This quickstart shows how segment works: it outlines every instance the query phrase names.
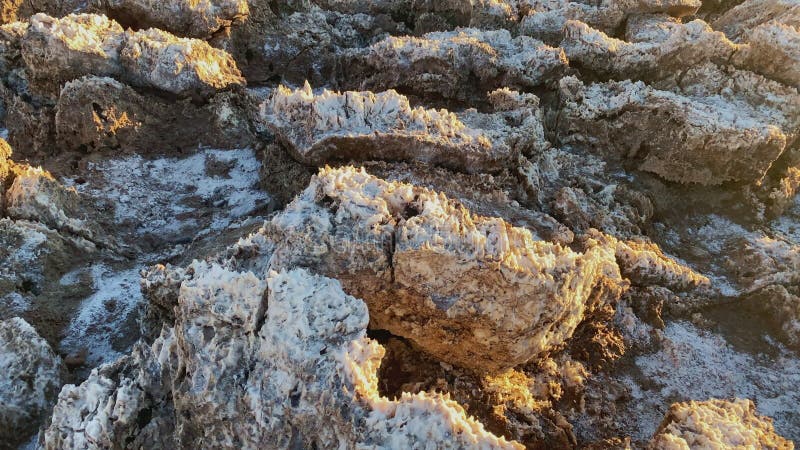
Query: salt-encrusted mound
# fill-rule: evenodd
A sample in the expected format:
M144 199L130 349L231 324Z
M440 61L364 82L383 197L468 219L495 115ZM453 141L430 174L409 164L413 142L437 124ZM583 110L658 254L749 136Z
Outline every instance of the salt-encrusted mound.
M151 88L183 96L209 97L218 91L245 84L234 61L226 52L213 48L203 41L180 38L156 29L138 31L124 30L118 23L103 16L86 14L70 15L60 19L50 17L44 14L37 14L31 18L29 26L22 40L22 55L27 69L36 83L54 90L62 83L87 75L110 76L138 87Z
M418 161L469 173L496 172L515 164L520 154L530 152L545 141L536 106L527 105L527 111L515 110L519 117L516 125L511 120L475 112L457 115L444 110L412 108L407 98L393 91L379 93L350 91L342 93L327 91L315 96L307 83L303 89L293 91L281 85L261 107L261 117L291 152L297 160L305 164L322 166L325 162L355 160ZM471 127L468 122L477 122L478 127ZM534 96L532 104L539 104Z
M536 240L528 230L511 226L501 219L476 216L441 194L407 184L381 180L355 168L325 169L314 178L308 188L260 232L241 245L246 248L259 241L260 254L243 259L256 267L287 268L300 266L341 280L347 291L364 299L370 307L372 326L408 338L441 360L477 371L495 371L516 366L565 343L582 319L588 298L595 294L594 287L606 278L611 286L621 282L612 249L596 246L582 255L560 245ZM610 288L609 297L619 293L618 289Z
M586 86L573 76L560 80L561 106L559 120L559 136L562 143L588 146L598 152L608 152L619 157L639 160L639 169L657 174L670 181L716 185L731 181L754 183L762 179L775 161L781 156L787 146L787 135L777 126L764 118L760 110L743 108L715 97L702 99L654 89L641 82L615 82L597 83Z
M13 151L5 139L0 139L0 217L4 216L5 202L5 197L6 181L10 174L13 166L13 163L10 158Z
M750 400L736 399L729 401L713 399L701 402L694 401L673 404L649 445L649 449L656 450L702 448L749 449L764 449L787 450L794 449L794 444L779 435L774 431L771 419L757 415L754 404Z
M800 4L792 0L746 0L728 11L712 23L714 29L722 31L732 40L736 42L746 41L748 32L763 24L770 22L788 25L800 25Z
M342 14L330 11L323 11L315 8L307 12L296 12L283 18L273 25L265 28L263 32L257 39L263 39L264 43L256 49L250 51L250 61L246 61L248 68L248 79L263 80L278 78L284 82L299 85L306 81L315 85L328 84L334 77L338 54L343 49L366 47L373 40L385 37L389 34L403 34L408 31L401 23L389 22L388 18L362 14ZM254 59L254 52L264 62L259 64ZM250 37L242 45L252 44Z
M538 38L550 43L556 44L564 37L565 25L570 20L583 22L606 33L614 33L630 17L640 14L653 14L660 13L678 17L689 16L697 12L701 5L700 0L606 0L598 2L589 2L565 0L546 1L540 0L523 0L520 4L527 4L529 9L526 16L521 20L519 27L520 33Z
M616 260L623 275L636 285L644 287L649 286L658 286L665 287L676 292L697 290L701 292L710 288L711 282L707 277L665 255L657 245L644 239L638 239L625 241L592 230L587 234L604 246L614 249Z
M559 78L569 64L562 50L545 45L541 41L525 36L512 37L507 30L485 31L469 28L450 32L435 32L426 34L421 37L389 37L363 50L350 50L342 52L342 69L344 73L340 81L345 88L351 89L379 91L389 89L396 89L421 95L431 95L463 100L477 97L482 98L488 92L501 87L524 90Z
M671 73L680 72L690 67L709 62L721 65L731 64L738 68L752 71L791 86L800 86L800 34L795 25L772 21L758 26L744 34L740 43L733 42L724 34L700 20L683 23L673 20L667 16L641 16L632 18L626 24L626 41L610 37L603 32L578 21L568 21L565 26L565 35L561 44L568 58L584 67L607 77L652 80L658 80Z
M792 86L800 86L800 27L800 23L795 22L791 25L773 21L759 26L746 34L747 42L739 53L735 54L732 62L739 66L750 67L768 77L782 82Z
M395 401L379 396L377 371L385 350L365 335L369 317L365 303L344 293L338 281L316 276L302 270L257 274L195 261L193 278L182 283L174 327L166 328L152 346L139 345L129 357L95 370L81 386L65 386L44 437L45 449L82 448L277 448L415 448L427 445L442 448L523 448L489 433L456 403L438 394L404 394Z
M5 193L6 216L16 220L25 220L37 222L55 231L76 236L89 241L98 246L118 250L118 246L105 232L101 224L107 217L105 212L99 211L90 204L84 201L74 189L67 188L54 179L51 174L42 169L25 166L18 166L13 182Z
M724 64L728 62L739 46L728 40L722 32L712 30L710 26L701 20L695 20L684 24L662 16L641 16L631 18L626 25L626 41L610 37L603 32L578 21L568 21L565 26L565 36L561 44L569 60L578 63L584 68L605 76L621 80L630 79L658 80L668 75L705 62Z
M36 429L55 401L61 385L61 359L55 355L46 341L39 336L32 326L19 317L0 321L0 399L0 442L9 448L27 439Z
M249 12L248 2L244 0L163 0L156 1L139 0L94 0L102 4L99 8L104 10L106 14L121 21L129 20L135 23L138 28L158 28L180 36L207 39L215 33L237 21L246 19Z

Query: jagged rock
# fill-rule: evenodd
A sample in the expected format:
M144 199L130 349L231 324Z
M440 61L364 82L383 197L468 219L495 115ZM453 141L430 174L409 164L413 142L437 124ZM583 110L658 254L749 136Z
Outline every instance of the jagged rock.
M55 110L55 131L57 140L62 149L87 151L112 149L130 152L150 153L188 149L195 149L200 145L216 148L244 148L253 141L248 119L244 112L249 105L246 98L226 92L216 95L200 108L188 100L166 101L157 97L142 95L130 87L110 78L96 77L85 77L65 83L60 93Z
M27 167L19 170L5 196L6 209L9 217L16 220L25 220L38 222L58 232L74 235L91 242L99 247L120 250L119 246L103 229L102 224L110 222L110 218L84 199L73 189L66 188L52 177L48 172L38 168Z
M272 83L279 81L300 85L306 80L315 85L327 84L334 80L338 52L344 49L363 47L390 34L403 34L408 32L402 20L381 13L371 14L371 9L382 10L379 2L371 2L367 5L349 2L318 2L323 9L309 4L289 8L284 12L281 4L277 5L277 13L265 2L251 3L251 14L247 21L231 28L229 35L220 33L212 39L213 46L227 50L236 60L238 65L250 83ZM403 16L407 11L399 11Z
M268 259L272 268L302 266L341 280L347 291L364 298L371 307L371 325L411 339L428 352L449 363L479 371L505 369L527 361L568 339L582 317L585 303L600 279L619 280L617 270L609 250L596 246L583 255L557 245L535 240L528 230L508 226L502 219L475 216L438 193L400 183L389 183L352 168L323 169L302 194L264 228L263 234L272 247L262 245L263 253L273 249ZM514 309L514 316L503 313Z
M589 244L585 253L576 253L559 245L536 240L528 230L512 227L501 219L476 216L441 194L406 184L381 180L352 168L322 169L300 196L257 233L243 240L218 258L239 269L259 272L300 266L341 280L347 291L363 298L371 306L371 326L411 339L425 351L446 362L480 372L493 372L518 365L564 343L580 322L590 298L594 305L613 301L625 287L614 261L613 249ZM455 280L474 280L466 284ZM515 315L502 313L514 309Z
M51 424L44 434L45 449L144 446L275 448L295 446L325 448L336 446L414 447L422 444L456 448L521 448L520 445L489 434L456 403L437 394L405 394L393 401L379 396L376 373L384 352L380 345L365 336L369 317L365 303L343 293L337 281L315 276L303 270L271 273L261 280L252 273L239 273L214 264L195 263L195 277L181 288L176 326L165 330L151 347L140 345L131 356L97 370L82 385L65 387L55 408Z
M30 300L41 293L48 284L53 283L57 284L60 277L75 266L97 252L96 246L84 239L62 235L39 223L20 220L16 221L3 217L0 221L0 259L3 263L0 267L0 317L7 317L12 314L19 314L25 311Z
M427 188L444 194L448 197L461 203L474 214L492 217L501 217L513 226L528 228L537 239L568 245L574 241L574 233L566 226L540 210L521 207L518 197L522 196L517 176L509 171L496 174L468 174L453 172L443 168L432 167L423 163L401 163L367 162L363 164L368 173L387 180L407 183Z
M800 125L800 95L797 88L784 85L749 71L736 69L730 66L720 66L710 63L692 66L654 83L655 88L671 91L699 102L737 111L742 117L742 122L749 118L757 121L774 125L786 136L787 143L791 143L797 136Z
M800 346L800 283L800 246L778 239L763 236L757 237L734 239L728 246L734 250L730 253L732 267L735 271L738 283L744 288L744 303L754 311L765 315L785 342L794 347Z
M631 280L633 284L641 287L654 286L662 286L676 292L696 291L711 294L711 283L709 278L665 255L657 245L642 238L624 241L609 235L590 230L587 234L586 238L600 245L614 249L615 257L623 276Z
M710 62L726 64L738 50L739 46L728 40L724 34L714 30L706 23L700 20L696 20L686 23L676 22L662 16L639 16L630 19L627 24L626 38L628 42L610 37L603 32L578 21L567 21L564 30L564 38L561 45L570 61L577 63L582 67L606 77L612 77L619 80L630 79L658 80L668 75L702 63Z
M304 89L293 91L281 85L262 106L262 118L299 162L319 166L328 162L354 160L419 161L468 173L495 172L513 166L520 154L531 152L545 142L537 108L538 100L528 107L527 114L514 123L499 115L493 116L470 111L457 115L447 111L411 107L406 97L391 91L374 94L370 92L353 92L335 93L326 90L315 96L307 83Z
M748 33L759 26L770 22L797 26L800 21L800 4L791 0L746 0L737 5L715 20L712 24L713 28L723 32L732 40L736 42L746 42Z
M592 227L614 235L631 236L639 235L649 222L653 214L653 204L647 195L634 189L623 179L608 175L613 170L606 162L596 156L566 149L552 148L522 160L518 169L520 181L527 194L527 204L550 214L575 232L585 232Z
M340 78L342 85L348 89L380 91L390 89L396 89L421 95L432 95L450 99L466 100L472 98L483 98L486 93L501 87L522 90L526 90L556 79L564 72L567 66L567 60L562 50L548 46L537 40L526 36L512 37L507 30L482 31L477 29L462 29L452 32L437 32L425 34L421 37L389 37L363 50L350 50L342 52L342 69L344 73Z
M43 14L37 14L32 19L22 42L22 56L33 80L43 87L45 91L56 92L60 84L86 75L109 76L141 88L150 88L181 96L208 97L219 91L244 84L234 61L226 52L211 47L203 41L179 38L159 30L126 31L117 23L103 16L86 14L80 15L70 15L58 20Z
M45 340L40 337L32 326L19 317L0 321L0 369L3 375L0 385L0 440L10 448L27 440L43 420L55 401L60 388L62 367L60 358L55 355Z
M275 27L266 30L260 56L268 63L260 70L264 72L258 79L273 79L276 75L283 82L301 84L306 81L316 84L329 83L335 71L338 52L344 49L365 47L375 39L407 31L401 24L367 15L361 14L348 15L314 9L308 12L297 12L278 22Z
M800 291L793 287L777 284L771 284L755 290L744 297L745 304L752 308L752 310L762 314L766 313L770 322L777 332L776 334L787 344L795 348L800 348Z
M164 0L155 2L144 0L94 0L98 4L97 8L104 11L109 16L124 24L133 26L138 29L147 28L158 28L179 36L206 39L222 29L230 26L236 22L246 20L249 13L248 1L244 0L204 0L200 1L178 0Z
M676 17L692 16L700 7L702 2L695 0L605 0L591 3L578 1L562 0L551 1L535 0L523 0L528 6L527 15L522 19L519 25L519 32L543 40L548 43L558 44L564 36L564 28L568 21L573 20L583 22L606 33L612 33L619 29L629 16L640 14L650 14L663 13Z
M606 77L652 80L658 80L672 73L681 72L688 68L709 62L720 65L731 64L738 68L752 71L794 87L800 85L800 34L794 26L773 21L758 26L744 34L738 43L732 41L720 31L715 31L706 23L700 20L682 23L663 16L637 16L628 20L626 27L626 41L613 38L579 21L568 21L565 26L564 39L561 44L569 60Z
M701 402L694 401L673 404L649 445L650 449L693 448L699 447L720 448L762 448L790 450L794 448L793 443L780 436L774 431L771 419L756 415L755 405L750 400L736 399L729 401L713 399Z
M670 181L716 185L731 181L755 183L762 179L775 161L781 156L787 146L787 136L777 127L745 109L735 108L728 104L711 99L707 102L665 91L656 90L640 82L617 82L597 83L586 86L574 77L567 77L560 81L561 108L559 138L562 144L580 145L621 158L638 160L640 170L655 173Z

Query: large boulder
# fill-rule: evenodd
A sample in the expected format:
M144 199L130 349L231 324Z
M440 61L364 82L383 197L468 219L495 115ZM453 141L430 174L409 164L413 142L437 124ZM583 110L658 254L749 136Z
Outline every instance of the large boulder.
M39 336L32 326L19 317L0 321L0 369L3 375L0 384L0 441L9 448L26 440L33 434L53 405L61 387L62 366L60 358L54 354L47 342Z
M427 352L444 361L479 372L506 369L528 361L565 343L582 319L590 297L602 304L618 295L621 280L611 247L595 246L580 254L560 245L537 240L528 230L511 226L502 219L477 216L441 194L404 183L383 181L355 168L322 169L307 189L259 232L228 252L250 254L255 246L256 256L234 258L241 264L257 272L267 267L277 270L300 266L341 280L346 291L367 301L371 312L371 326L411 339Z
M226 52L213 48L202 40L179 38L158 29L151 29L138 31L124 30L118 23L103 16L87 14L70 15L60 19L41 14L31 17L29 26L22 40L22 56L33 80L46 91L56 92L61 83L88 75L113 77L137 87L154 89L180 96L206 98L221 90L243 85L244 81L234 61Z
M378 394L377 371L385 350L365 334L369 316L365 303L344 293L339 282L299 270L258 275L215 264L196 262L192 267L194 278L181 284L175 326L166 328L151 346L139 345L130 356L98 369L80 386L65 386L44 436L44 448L219 448L223 447L280 449L285 448L379 447L408 448L431 445L441 448L523 448L487 432L480 423L468 417L460 405L438 394L405 394L393 401Z
M490 173L513 167L520 154L531 152L545 143L542 126L538 116L538 99L532 96L528 105L519 105L517 121L507 115L481 114L473 111L457 114L442 110L411 107L407 98L392 90L379 93L350 91L342 93L324 91L316 96L307 83L303 89L293 90L280 86L262 106L261 117L298 161L310 165L321 166L328 162L355 160L417 161L469 173Z
M640 170L654 173L670 181L708 185L717 185L727 182L756 183L761 180L784 151L790 138L779 126L780 122L769 120L759 108L743 108L742 103L722 102L655 89L641 82L609 82L586 85L573 76L560 80L561 105L559 138L562 143L583 146L602 154L637 161Z

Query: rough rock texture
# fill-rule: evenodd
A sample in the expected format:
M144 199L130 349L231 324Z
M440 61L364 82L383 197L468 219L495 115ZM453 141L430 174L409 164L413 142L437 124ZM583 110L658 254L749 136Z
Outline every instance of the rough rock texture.
M179 38L157 29L137 31L125 31L117 22L98 15L70 15L59 20L43 14L33 16L22 42L22 56L33 80L54 92L60 84L86 75L107 76L114 77L138 87L155 89L181 96L191 96L206 98L221 90L245 84L234 61L226 52L211 47L203 41Z
M343 52L341 84L348 89L371 90L377 91L391 89L423 95L434 95L449 99L463 100L481 98L487 93L501 87L523 90L557 79L566 69L567 60L562 50L548 46L537 40L526 36L512 37L507 30L483 31L476 29L463 29L453 32L437 32L425 34L421 37L389 37L363 50L352 50Z
M696 20L686 23L669 20L668 16L637 16L626 22L626 40L616 39L579 21L567 21L564 31L565 36L561 44L571 63L578 63L582 68L591 70L603 76L609 76L621 80L627 78L657 80L686 68L708 62L726 64L738 50L738 46L732 42L722 33L714 30L706 23L700 20Z
M583 316L585 305L597 284L608 278L612 298L619 277L613 257L605 247L590 248L584 255L534 238L528 230L512 227L501 219L476 216L442 195L405 184L385 182L353 168L333 170L323 169L308 188L264 229L262 239L267 238L273 256L263 255L273 269L301 266L342 280L345 290L363 298L370 305L372 326L409 338L429 352L447 362L477 370L499 370L523 363L568 339ZM512 316L501 313L510 307L517 312Z
M78 194L73 190L68 189L53 179L52 175L40 168L28 168L18 173L6 194L7 216L13 219L35 221L43 224L52 229L76 235L99 244L106 240L96 221L98 214L92 211L83 204Z
M327 448L346 443L355 447L415 447L423 442L442 448L523 448L518 444L499 439L487 432L456 403L437 394L404 394L395 401L379 396L376 373L385 350L365 335L369 316L364 302L343 293L337 281L315 276L303 270L267 274L261 279L252 273L232 271L221 266L196 263L194 280L182 284L175 327L166 329L151 347L140 346L131 356L97 370L81 386L66 386L59 397L50 426L44 434L44 448L75 448L160 446L195 447L284 448L293 446Z
M569 77L561 80L560 140L566 144L579 144L623 158L636 159L641 170L655 173L670 181L715 185L730 181L752 183L760 181L787 146L787 137L778 127L757 117L748 117L746 110L729 110L724 104L704 103L670 92L657 90L640 82L619 82L597 83L586 86L575 78Z
M773 22L789 25L796 25L800 19L800 5L790 0L746 0L735 6L719 17L712 24L714 28L723 32L732 40L738 42L746 40L747 33L764 23Z
M534 97L528 114L509 126L510 121L470 112L458 115L442 110L412 108L406 98L391 90L376 94L369 92L351 92L337 93L325 91L315 96L307 83L304 89L293 91L281 85L262 107L262 118L300 163L320 166L329 161L354 160L418 161L469 173L484 172L496 172L515 164L520 154L531 152L545 141L537 108L538 100ZM471 121L478 126L469 127Z
M3 375L0 385L0 440L6 445L20 444L36 431L36 429L55 402L61 383L61 359L53 353L48 345L27 322L18 317L0 321L0 369Z
M85 77L65 83L60 93L55 109L54 127L57 141L63 149L87 152L103 150L150 153L159 149L195 149L200 144L218 148L238 148L246 146L253 141L249 121L244 112L248 99L221 92L208 102L200 108L188 100L169 102L159 98L140 94L132 88L113 79L104 77Z
M625 180L614 176L609 164L598 157L569 149L551 148L533 155L521 161L518 170L520 182L526 193L525 204L548 213L574 232L584 232L592 228L622 237L639 235L651 219L654 211L653 203L647 194L638 191Z
M182 0L153 1L141 0L95 0L99 4L97 9L102 9L109 16L126 25L138 28L158 28L176 35L186 37L207 39L220 30L230 26L235 22L245 20L250 12L247 0L204 0L200 1Z
M535 0L525 0L519 3L528 4L528 11L521 21L519 27L520 32L543 40L549 43L558 44L564 35L566 23L571 20L583 22L592 27L607 33L611 33L618 29L628 17L640 14L649 14L662 13L677 17L692 16L700 7L702 2L695 0L670 0L664 1L642 0L607 0L596 2L588 2L564 0L549 1Z
M749 400L736 399L732 401L712 400L700 402L679 403L672 405L659 429L650 444L650 449L706 448L753 448L776 449L794 449L794 444L775 433L771 420L756 414L754 404Z

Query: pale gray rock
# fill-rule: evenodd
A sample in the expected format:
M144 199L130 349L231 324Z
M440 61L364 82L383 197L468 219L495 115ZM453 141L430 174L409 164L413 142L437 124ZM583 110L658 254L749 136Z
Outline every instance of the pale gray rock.
M548 43L558 44L564 36L564 28L568 21L579 21L606 33L614 33L629 17L639 14L664 14L679 18L693 15L701 7L701 2L697 0L606 0L595 2L590 2L563 0L521 0L520 4L525 4L526 15L521 20L519 26L519 33L543 40Z
M50 426L44 433L44 449L136 448L140 446L210 448L230 447L245 448L330 448L342 445L354 448L414 447L432 444L440 448L523 448L518 444L493 436L453 401L438 394L404 394L394 401L380 396L377 391L377 371L385 350L365 335L369 318L366 303L343 293L339 282L299 270L256 274L236 271L216 264L194 262L194 277L181 285L175 328L166 328L152 346L140 345L129 357L96 370L81 386L66 385L59 397Z
M61 383L62 367L60 358L54 354L47 342L37 334L33 327L19 317L0 321L0 369L2 376L0 383L0 440L5 445L19 444L35 433L36 429L55 402Z
M662 16L636 16L627 21L626 40L617 39L580 21L567 21L564 28L564 38L561 45L570 61L579 63L581 67L592 71L604 76L622 80L626 79L657 80L690 67L708 62L719 64L726 64L738 49L737 45L732 42L722 33L714 30L706 23L700 20L694 20L684 24Z
M448 32L432 32L419 37L389 37L363 50L350 50L342 52L342 69L341 84L347 89L378 91L392 89L423 95L434 95L449 99L483 99L487 93L501 87L522 90L527 90L559 78L568 66L566 57L561 49L548 46L537 40L526 36L512 37L507 30L484 31L472 28Z
M734 42L746 42L749 32L761 25L770 22L796 26L800 25L800 4L792 0L745 0L712 22L713 29L724 32Z
M597 284L607 279L610 285L621 282L612 250L597 245L580 254L558 245L536 240L527 229L513 227L501 219L476 216L441 194L402 183L389 183L352 168L323 169L306 190L260 232L272 243L271 256L264 255L273 269L301 266L341 280L347 291L364 299L370 307L372 326L411 339L429 353L446 362L478 371L496 371L519 365L566 341L582 318L587 301Z
M639 169L657 174L670 181L716 185L731 181L753 183L762 179L787 146L787 135L778 127L754 112L715 98L702 100L652 88L641 82L617 82L597 83L586 86L574 77L567 77L560 81L561 104L559 137L562 143L586 146L598 152L605 152L611 156L638 161Z
M17 169L13 181L5 194L6 213L11 219L38 222L51 229L92 242L98 247L121 250L120 246L103 229L102 224L110 222L110 217L104 212L97 210L89 199L81 197L74 189L67 188L53 178L51 174L40 168L24 166Z

